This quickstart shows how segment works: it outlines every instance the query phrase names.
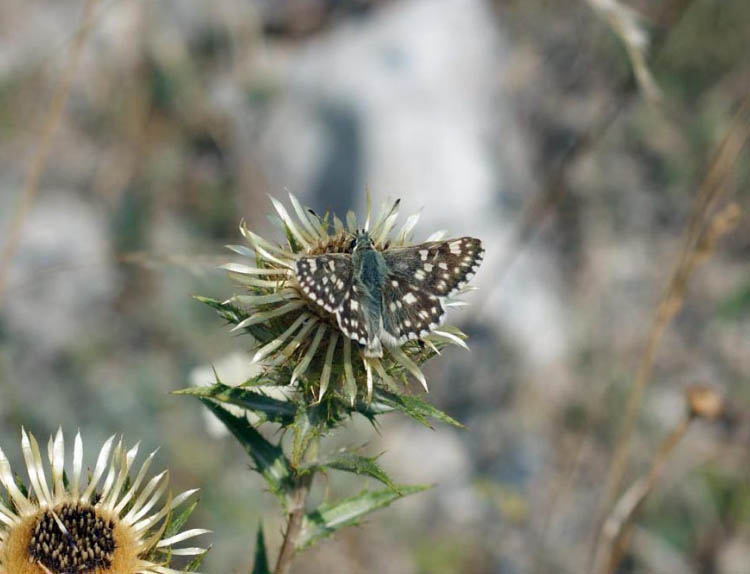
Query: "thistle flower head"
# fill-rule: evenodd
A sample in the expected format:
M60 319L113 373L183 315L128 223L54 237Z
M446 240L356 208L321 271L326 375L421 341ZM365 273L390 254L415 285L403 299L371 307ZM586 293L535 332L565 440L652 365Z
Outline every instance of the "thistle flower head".
M426 380L418 365L449 343L466 348L463 332L443 324L446 308L463 304L458 297L470 289L467 284L479 266L484 253L479 240L467 237L443 241L443 232L434 233L425 243L413 244L411 237L419 216L413 214L397 229L399 201L384 205L373 219L369 207L362 226L352 211L347 214L346 223L328 213L320 217L289 194L294 218L280 202L271 198L287 241L279 245L251 232L244 223L239 228L250 246L228 246L235 252L250 259L249 264L230 263L224 266L231 278L249 290L215 307L240 330L246 330L258 341L253 360L265 364L267 375L279 384L295 384L319 402L330 388L353 404L360 387L371 397L374 385L394 390L398 379L411 375L427 389Z
M179 574L184 571L168 567L172 556L201 556L206 550L202 548L172 548L175 544L207 532L199 529L173 533L172 511L197 491L191 490L174 497L167 493L169 478L165 471L146 481L146 475L155 453L148 456L134 478L130 471L139 449L138 445L128 450L112 436L105 442L85 485L82 474L83 446L80 434L76 436L73 449L72 474L64 473L64 443L61 429L48 442L48 454L51 483L47 478L39 446L34 436L22 430L22 448L29 480L28 488L15 478L8 460L0 448L0 481L7 496L0 496L0 574Z

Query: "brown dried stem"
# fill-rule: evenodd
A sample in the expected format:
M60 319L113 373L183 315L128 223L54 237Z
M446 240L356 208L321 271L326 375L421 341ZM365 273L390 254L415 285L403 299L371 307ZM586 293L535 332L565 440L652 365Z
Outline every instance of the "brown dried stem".
M286 527L282 544L274 571L274 574L287 574L293 560L296 550L296 542L301 529L305 511L305 507L313 476L311 472L299 477L297 484L289 499L289 509Z
M654 457L647 473L636 480L625 492L618 501L604 523L595 556L594 571L598 573L607 574L615 572L624 551L626 534L633 517L662 474L667 460L674 449L684 436L693 417L689 414L678 425L663 441Z
M736 220L736 207L732 205L725 211L715 216L716 206L726 195L728 179L746 142L748 134L746 115L750 99L746 98L714 157L694 203L690 220L683 236L681 253L668 281L654 316L640 363L630 391L622 426L614 451L599 514L601 516L610 508L618 492L627 462L628 451L644 392L651 378L655 356L670 321L681 308L689 279L694 269L711 251L720 234L725 232L727 226L722 222Z

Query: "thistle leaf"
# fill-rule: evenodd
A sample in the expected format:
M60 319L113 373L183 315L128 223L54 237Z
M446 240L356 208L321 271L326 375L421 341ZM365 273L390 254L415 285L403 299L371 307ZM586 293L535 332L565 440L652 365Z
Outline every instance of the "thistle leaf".
M363 415L371 419L376 415L399 410L428 427L432 428L427 418L432 418L459 428L465 428L462 424L443 412L417 397L392 393L378 387L374 393L372 401L368 403L364 402L357 403L356 408Z
M266 396L261 393L243 388L227 386L221 383L217 383L211 386L199 387L192 387L172 392L178 395L187 395L205 399L211 399L241 407L261 416L263 420L285 424L289 424L294 420L296 409L295 404Z
M169 523L164 532L161 538L168 538L180 532L197 505L199 501L195 500L181 512L177 515L170 515Z
M396 500L405 496L426 490L431 485L398 486L398 491L391 489L387 489L375 491L364 491L357 495L331 504L325 503L306 515L303 521L302 530L296 544L297 549L304 549L344 527L357 524L366 515L376 510L387 506Z
M205 557L208 553L212 547L208 547L204 553L198 555L189 563L185 569L185 572L193 572L197 570L201 565Z
M292 449L292 467L297 468L302 464L305 453L312 440L320 435L323 427L325 426L325 420L320 417L323 413L323 408L319 405L308 407L301 405L292 426L294 434Z
M262 436L256 429L251 426L245 417L237 417L225 410L208 399L198 398L215 415L240 442L252 459L258 472L264 477L272 493L277 496L283 505L285 501L285 494L289 488L291 472L289 462L280 446L271 443Z
M201 296L193 296L196 300L216 310L221 317L231 324L236 326L250 317L250 313L243 309L229 302L223 302L212 298ZM266 343L274 338L274 333L262 323L244 326L244 330L250 334L261 343Z
M254 565L251 574L271 574L270 566L269 566L262 523L259 526L256 539L256 544Z
M320 467L325 467L370 477L379 481L397 493L402 493L382 468L376 463L377 457L368 457L349 451L340 451L328 459L320 463Z

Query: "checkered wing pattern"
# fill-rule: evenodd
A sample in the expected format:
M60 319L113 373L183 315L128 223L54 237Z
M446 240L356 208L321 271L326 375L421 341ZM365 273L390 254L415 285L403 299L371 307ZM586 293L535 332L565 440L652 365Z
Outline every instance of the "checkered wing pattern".
M335 313L342 303L347 293L351 290L352 276L352 263L351 256L347 254L326 254L316 256L302 257L297 260L295 270L296 279L300 288L309 299L330 313Z
M348 337L364 345L366 344L368 339L367 328L365 301L360 287L356 285L351 285L346 293L345 293L341 304L336 312L337 323L342 332Z
M422 289L404 277L390 273L383 288L383 330L380 336L388 346L399 346L410 340L415 340L425 336L433 329L441 325L445 317L445 312L439 297Z
M467 237L444 241L433 242L402 248L398 248L382 252L388 268L388 276L383 287L383 328L394 340L385 339L386 344L401 345L407 340L421 338L443 322L445 314L441 299L454 294L464 287L476 272L482 260L484 252L479 239Z

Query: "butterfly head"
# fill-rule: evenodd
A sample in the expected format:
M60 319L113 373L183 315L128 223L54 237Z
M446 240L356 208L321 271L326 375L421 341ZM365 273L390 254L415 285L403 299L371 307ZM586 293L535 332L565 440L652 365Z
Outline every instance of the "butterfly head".
M354 235L352 239L350 244L350 248L353 253L374 248L374 244L367 231L363 230L357 230Z

